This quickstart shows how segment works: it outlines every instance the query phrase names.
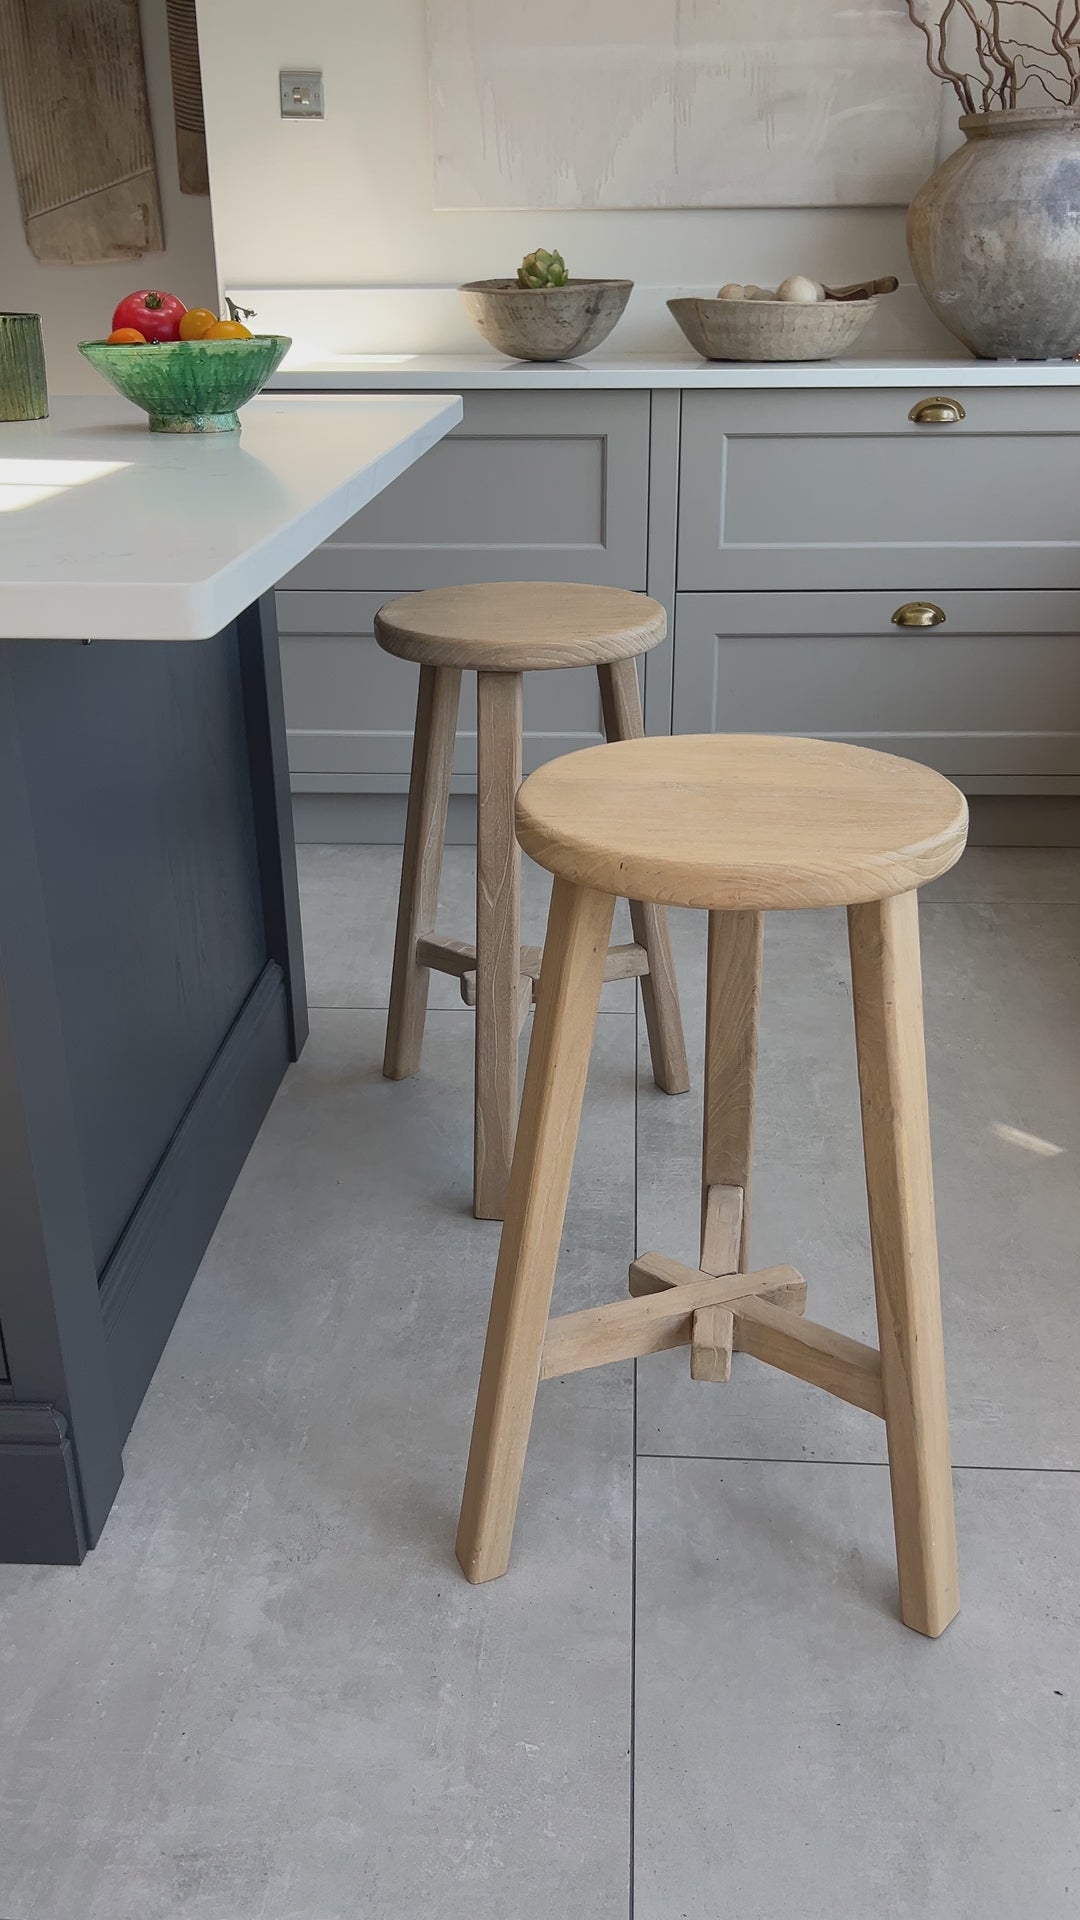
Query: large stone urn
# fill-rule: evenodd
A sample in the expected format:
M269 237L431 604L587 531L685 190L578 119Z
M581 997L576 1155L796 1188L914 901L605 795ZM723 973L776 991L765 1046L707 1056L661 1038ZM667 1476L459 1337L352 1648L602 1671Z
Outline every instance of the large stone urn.
M915 276L928 303L946 326L978 357L1047 360L1075 356L1080 350L1080 110L1076 109L1001 110L964 116L959 121L967 143L945 161L913 199L908 218L908 245Z

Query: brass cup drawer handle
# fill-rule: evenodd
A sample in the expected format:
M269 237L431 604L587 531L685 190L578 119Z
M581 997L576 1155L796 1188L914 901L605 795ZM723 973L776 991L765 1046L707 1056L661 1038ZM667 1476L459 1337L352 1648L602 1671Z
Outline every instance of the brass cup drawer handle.
M919 425L944 425L957 424L966 418L965 409L959 401L947 396L938 395L926 398L913 406L908 415L909 421Z
M903 629L929 629L943 625L946 621L946 614L937 604L925 601L913 601L903 605L896 610L891 617L892 624Z

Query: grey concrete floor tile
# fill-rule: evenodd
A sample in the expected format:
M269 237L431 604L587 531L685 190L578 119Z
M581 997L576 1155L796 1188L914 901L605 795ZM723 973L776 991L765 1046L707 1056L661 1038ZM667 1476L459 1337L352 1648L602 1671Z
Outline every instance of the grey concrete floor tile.
M1071 1920L1080 1906L1080 1635L1080 1478L1067 1474L968 1472L956 1476L963 1610L942 1639L930 1642L904 1629L897 1619L887 1472L881 1467L669 1460L641 1462L639 1487L636 1679L636 1920L711 1920L720 1912L776 1920Z
M924 900L961 901L980 903L1080 903L1080 848L1024 847L968 847L957 866L924 889Z
M388 1002L401 864L401 849L390 846L303 844L297 848L309 1003L320 1008L385 1008ZM438 924L440 935L472 942L475 928L475 853L471 847L451 846L445 849ZM522 941L527 944L543 944L551 877L528 858L523 858L522 897ZM457 981L445 975L432 974L429 1005L434 1008L459 1009L462 1004ZM605 1011L634 1011L636 989L633 982L618 982L604 988L602 1004ZM626 903L618 903L612 940L623 943L631 938Z
M1080 1301L1076 1250L1080 1233L1080 910L1070 905L986 905L926 902L922 916L929 1069L954 1456L961 1465L1080 1467L1080 1426L1075 1385L1080 1372ZM790 1260L808 1276L812 1316L876 1344L843 914L772 914L767 923L752 1257L755 1266ZM641 1363L638 1442L642 1451L765 1458L883 1459L884 1437L878 1422L743 1358L726 1389L690 1383L684 1352L672 1352ZM639 1245L695 1259L704 1001L704 916L677 915L674 937L692 1059L693 1091L676 1102L655 1094L644 1057L639 1064Z
M316 1013L309 1047L277 1099L194 1285L126 1451L126 1479L101 1543L81 1570L0 1568L0 1644L5 1738L0 1753L0 1911L10 1920L394 1920L546 1920L552 1905L622 1920L627 1907L633 1384L626 1366L542 1388L511 1574L482 1589L466 1584L451 1551L499 1229L470 1218L469 1014L434 1014L423 1080L399 1088L381 1080L379 1013ZM600 1019L559 1285L562 1305L611 1292L611 1242L632 1233L634 1023L618 1015Z

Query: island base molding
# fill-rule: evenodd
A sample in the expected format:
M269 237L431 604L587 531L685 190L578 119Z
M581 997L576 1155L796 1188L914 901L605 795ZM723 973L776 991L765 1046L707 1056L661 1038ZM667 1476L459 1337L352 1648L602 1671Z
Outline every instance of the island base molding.
M69 1427L64 1415L54 1406L0 1403L0 1533L5 1561L13 1563L76 1565L82 1561L87 1549L85 1524Z

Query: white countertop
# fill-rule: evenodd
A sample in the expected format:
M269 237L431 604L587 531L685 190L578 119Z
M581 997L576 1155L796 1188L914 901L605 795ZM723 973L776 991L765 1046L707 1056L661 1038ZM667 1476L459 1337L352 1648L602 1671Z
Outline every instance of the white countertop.
M688 350L637 355L600 350L578 361L548 363L515 362L488 350L465 354L378 354L340 353L317 359L291 356L269 385L277 391L428 390L446 385L458 390L691 389L767 390L910 388L930 392L960 388L1080 387L1080 365L1075 362L987 362L966 356L916 357L901 354L849 355L822 362L755 364L704 361Z
M440 440L463 416L458 396L259 397L244 408L240 435L182 436L149 433L144 415L118 397L57 399L47 421L0 424L0 638L196 640L215 634Z

